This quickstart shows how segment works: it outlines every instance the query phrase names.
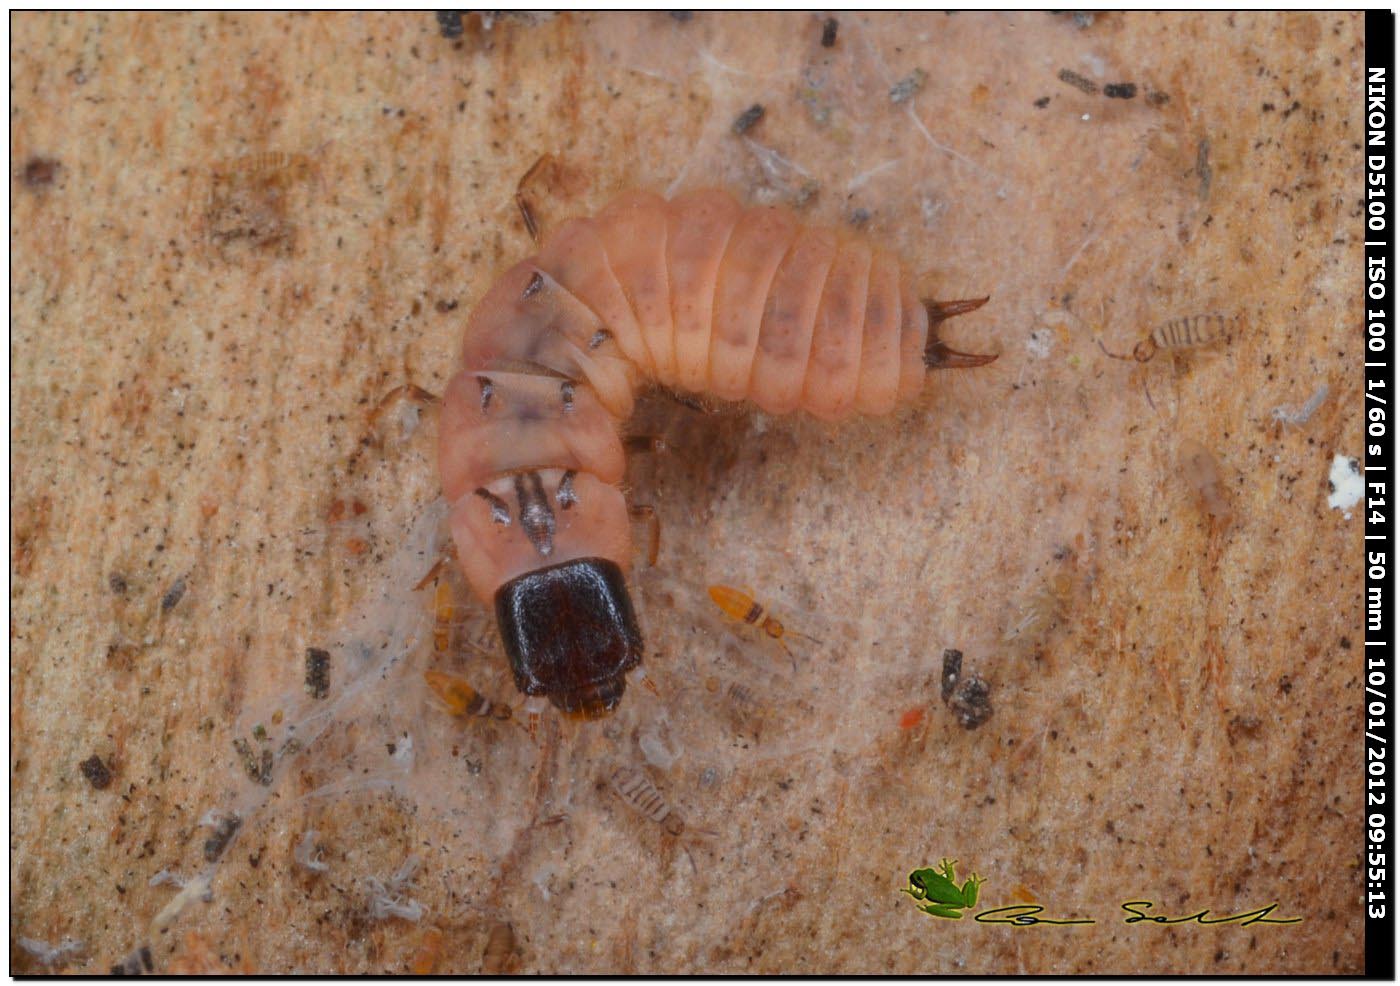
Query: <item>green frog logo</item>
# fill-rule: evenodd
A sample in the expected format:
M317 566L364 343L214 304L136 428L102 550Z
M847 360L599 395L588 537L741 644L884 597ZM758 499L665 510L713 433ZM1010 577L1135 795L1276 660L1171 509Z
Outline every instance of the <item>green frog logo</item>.
M933 916L956 920L962 918L962 909L974 907L977 903L979 887L986 881L974 874L960 886L956 883L955 865L957 861L944 858L937 869L932 868L918 869L910 873L908 878L910 887L900 889L918 901L925 901L919 909Z

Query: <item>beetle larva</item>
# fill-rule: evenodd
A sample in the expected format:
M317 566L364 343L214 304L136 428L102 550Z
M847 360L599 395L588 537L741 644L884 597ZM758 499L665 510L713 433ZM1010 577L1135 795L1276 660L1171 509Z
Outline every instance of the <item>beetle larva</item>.
M954 352L938 338L942 321L980 307L987 298L947 302L921 301L897 258L853 235L803 226L783 207L744 208L723 191L700 190L669 200L636 191L615 198L597 217L566 222L545 240L539 252L502 275L468 316L460 368L445 391L440 433L440 469L455 545L467 582L481 599L492 602L518 688L576 717L607 715L623 697L626 673L640 663L643 644L625 583L632 553L627 504L619 487L626 463L618 425L631 415L635 391L644 381L733 401L749 400L771 414L805 410L823 419L888 412L919 395L927 369L978 367L996 358Z

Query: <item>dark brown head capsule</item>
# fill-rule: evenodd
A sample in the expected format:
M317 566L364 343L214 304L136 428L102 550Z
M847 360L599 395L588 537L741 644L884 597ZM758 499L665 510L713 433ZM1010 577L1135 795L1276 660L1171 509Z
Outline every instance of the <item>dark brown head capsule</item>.
M625 690L625 673L641 662L643 643L621 569L615 562L599 558L583 558L532 571L502 585L496 593L495 604L499 630L519 690L529 695L546 695L552 704L572 717L592 719L609 714L619 703Z

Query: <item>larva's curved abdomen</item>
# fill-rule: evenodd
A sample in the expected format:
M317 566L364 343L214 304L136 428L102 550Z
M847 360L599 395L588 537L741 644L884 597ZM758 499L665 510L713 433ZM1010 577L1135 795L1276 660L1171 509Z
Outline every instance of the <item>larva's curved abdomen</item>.
M578 715L603 715L621 698L624 672L640 660L640 639L622 581L632 556L628 511L619 487L625 465L617 428L632 412L634 390L643 381L731 400L750 400L771 414L805 410L823 419L886 412L918 395L929 366L974 366L992 359L954 353L930 334L931 323L979 306L982 301L935 304L922 301L898 259L855 236L801 225L788 210L774 207L744 208L722 191L700 190L667 201L651 193L629 191L593 218L571 220L549 236L537 254L504 273L468 317L461 367L445 394L440 437L440 468L458 554L468 582L483 600L494 600L518 686ZM532 625L531 606L547 606Z

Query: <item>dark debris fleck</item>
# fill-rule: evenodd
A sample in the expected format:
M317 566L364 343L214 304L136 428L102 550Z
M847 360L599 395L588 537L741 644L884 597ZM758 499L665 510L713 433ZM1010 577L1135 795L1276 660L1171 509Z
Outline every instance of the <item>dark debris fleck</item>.
M242 819L237 815L231 814L222 817L203 846L203 853L207 862L217 862L241 825Z
M123 958L121 962L112 966L110 971L113 976L136 976L154 971L153 958L149 946L142 945Z
M741 136L745 134L762 120L766 111L763 105L755 103L738 116L732 125L732 130L735 135Z
M948 704L962 726L968 730L976 729L990 718L993 712L990 702L990 685L978 676L974 675L963 681Z
M1099 90L1098 84L1066 67L1058 72L1059 80L1087 94L1097 94Z
M32 157L25 164L22 175L24 184L31 189L45 188L53 184L61 167L61 163L57 159L38 157Z
M82 773L92 787L97 790L104 790L110 785L113 778L112 771L97 753L81 762L79 766Z
M442 38L453 39L460 37L464 31L462 16L462 12L458 10L438 10L435 15Z
M245 772L251 780L263 786L271 786L275 759L272 750L266 748L256 752L246 738L239 737L233 741L233 745L241 760Z
M991 717L993 711L990 701L990 685L983 679L975 674L963 680L961 675L963 655L959 650L949 649L944 651L943 671L941 681L941 698L965 729L972 730L983 724Z
M330 655L326 650L315 648L308 648L306 654L306 662L305 685L308 692L314 699L324 699L329 691L329 677Z
M947 704L960 678L963 658L962 651L955 649L946 649L943 654L943 668L941 680L941 699Z
M902 104L912 99L923 89L928 77L924 70L915 68L915 70L895 84L889 91L890 101L895 104Z
M181 576L173 583L161 599L161 608L163 612L167 612L175 607L182 599L186 591L186 582L185 577Z

